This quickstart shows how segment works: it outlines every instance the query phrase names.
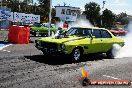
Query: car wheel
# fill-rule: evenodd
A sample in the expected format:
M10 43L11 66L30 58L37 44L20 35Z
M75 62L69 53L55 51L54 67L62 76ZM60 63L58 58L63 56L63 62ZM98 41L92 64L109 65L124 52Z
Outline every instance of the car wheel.
M113 58L118 57L119 52L122 47L118 44L113 44L112 48L105 54L109 57L107 58L110 58L115 59Z
M34 31L33 36L36 37L36 32L35 33Z
M40 33L36 32L36 36L39 36L39 34Z
M112 49L110 49L106 54L109 59L114 59L114 56L112 52Z
M82 56L82 53L80 49L79 48L75 48L72 53L72 57L73 61L77 62L81 60Z
M39 36L43 37L44 35L42 32Z

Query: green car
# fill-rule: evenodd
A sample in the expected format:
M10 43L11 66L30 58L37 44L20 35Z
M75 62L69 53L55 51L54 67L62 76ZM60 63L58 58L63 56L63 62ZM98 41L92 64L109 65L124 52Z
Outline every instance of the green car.
M41 24L37 24L33 25L30 29L30 34L32 34L34 36L41 36L39 35L44 36L48 36L48 32L49 28L48 23L45 23ZM50 31L51 35L53 32L55 34L57 30L57 29L54 24L51 24Z
M107 53L105 54L109 57L107 58L114 58L112 51L113 48L112 48L114 44L117 44L121 46L122 48L124 45L124 41L121 39L114 36L109 30L103 28L91 27L93 28L85 27L72 27L66 32L68 33L62 33L54 37L49 37L41 38L35 41L36 45L36 47L44 53L44 55L48 54L50 55L55 54L59 54L66 55L66 54L70 55L73 60L75 61L79 61L81 60L83 55L85 54L98 53Z

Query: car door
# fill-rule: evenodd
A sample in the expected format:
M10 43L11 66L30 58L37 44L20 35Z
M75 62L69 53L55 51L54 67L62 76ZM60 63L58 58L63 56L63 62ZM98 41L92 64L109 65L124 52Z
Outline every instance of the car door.
M101 49L102 47L101 51L104 52L108 51L112 46L113 42L111 34L106 30L101 30L101 37L102 35L101 41L102 39L102 44Z
M96 53L101 52L101 48L102 44L101 35L100 29L93 29L92 32L92 36L93 36L95 37L91 39L91 41L90 48L89 48L91 53Z

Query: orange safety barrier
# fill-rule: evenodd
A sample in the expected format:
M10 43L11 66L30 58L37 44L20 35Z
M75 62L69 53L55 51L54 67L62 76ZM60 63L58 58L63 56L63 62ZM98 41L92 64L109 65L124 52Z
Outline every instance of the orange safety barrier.
M30 28L29 27L19 26L13 26L15 25L9 27L8 41L12 43L19 44L28 44L30 39Z

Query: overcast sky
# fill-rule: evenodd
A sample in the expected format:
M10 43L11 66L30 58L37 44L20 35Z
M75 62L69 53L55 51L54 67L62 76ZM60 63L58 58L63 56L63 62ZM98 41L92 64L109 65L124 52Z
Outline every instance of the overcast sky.
M112 12L117 14L122 12L126 12L128 15L132 15L132 0L105 0L106 1L105 8L109 8L107 9L112 10ZM63 3L65 2L66 4L74 7L80 7L83 11L84 9L85 4L90 2L93 1L99 4L101 8L103 6L103 2L104 0L52 0L52 6L56 6L57 4L64 5Z

